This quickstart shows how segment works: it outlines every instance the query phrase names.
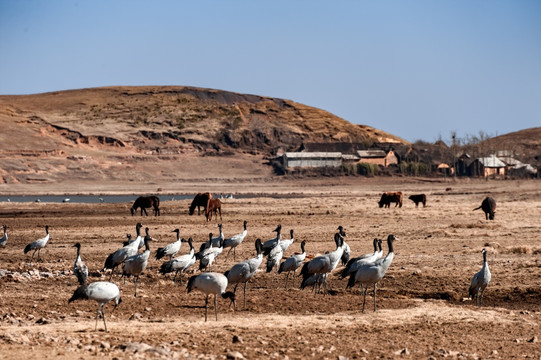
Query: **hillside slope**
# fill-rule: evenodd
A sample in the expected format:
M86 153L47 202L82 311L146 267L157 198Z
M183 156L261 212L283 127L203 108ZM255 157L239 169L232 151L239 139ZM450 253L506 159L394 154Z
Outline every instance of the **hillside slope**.
M247 178L272 176L270 168L263 165L264 159L270 156L279 148L290 150L297 149L302 142L353 142L370 144L377 141L407 143L400 138L364 125L354 125L325 111L288 100L199 88L166 86L168 87L114 87L74 90L22 96L0 96L0 120L4 129L0 135L0 183L45 183L71 181L117 180L122 181L160 181L174 179L178 181L188 178Z

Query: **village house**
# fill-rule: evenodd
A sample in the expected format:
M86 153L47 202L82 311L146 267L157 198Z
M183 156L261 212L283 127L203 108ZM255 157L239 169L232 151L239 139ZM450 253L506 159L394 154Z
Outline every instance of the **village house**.
M358 150L357 154L359 158L359 163L367 163L379 165L383 167L387 167L393 164L398 164L398 158L391 148L387 153L383 150L377 149L372 149L368 150Z
M487 157L483 157L475 159L470 165L470 176L480 176L484 177L495 176L502 176L506 175L506 164L494 155Z
M338 152L287 152L282 155L282 163L285 168L305 168L328 167L340 167L342 164L342 153Z

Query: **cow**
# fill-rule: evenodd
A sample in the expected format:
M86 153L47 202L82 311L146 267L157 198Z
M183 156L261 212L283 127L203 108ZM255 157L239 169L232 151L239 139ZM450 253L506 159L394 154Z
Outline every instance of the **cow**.
M390 207L390 203L392 202L396 203L395 207L397 206L402 207L402 192L386 192L381 195L381 199L378 203L380 208L385 207L389 208Z
M476 210L481 209L483 210L485 214L486 220L494 220L496 205L496 204L495 200L491 197L486 197L482 202L482 204L478 207L472 210Z
M414 195L410 195L408 199L412 200L415 204L416 208L418 207L419 203L422 203L424 208L425 206L426 208L426 195L424 194L418 194Z

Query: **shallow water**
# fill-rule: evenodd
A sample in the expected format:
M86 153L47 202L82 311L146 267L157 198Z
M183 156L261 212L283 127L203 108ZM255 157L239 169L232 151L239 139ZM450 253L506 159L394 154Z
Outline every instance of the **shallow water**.
M139 196L135 195L56 195L34 196L26 196L0 196L0 202L21 202L25 203L30 202L71 203L116 203L133 202ZM193 199L193 195L163 195L159 197L161 201L167 201ZM250 197L250 195L238 195L237 198L245 198Z

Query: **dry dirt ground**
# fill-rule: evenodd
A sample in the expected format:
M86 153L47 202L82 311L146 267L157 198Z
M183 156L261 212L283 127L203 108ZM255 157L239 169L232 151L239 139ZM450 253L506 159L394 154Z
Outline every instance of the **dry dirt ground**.
M300 240L307 240L307 254L313 255L334 249L333 236L338 225L344 225L353 256L371 251L371 242L374 237L384 238L391 233L397 236L394 261L378 289L378 311L373 313L371 294L367 299L367 312L361 313L362 298L358 288L345 290L346 281L338 278L339 266L328 279L334 295L315 295L310 289L300 290L298 276L284 289L284 275L263 272L263 265L248 286L246 309L242 305L242 291L237 292L239 306L236 312L228 307L228 300L218 299L219 320L215 322L212 305L209 310L209 322L204 321L204 296L198 292L186 293L186 274L181 285L174 285L170 278L157 273L161 262L152 258L138 286L138 298L133 297L134 282L123 283L117 275L112 280L120 286L123 301L113 314L111 303L104 306L110 332L104 332L102 320L94 332L96 303L91 301L67 302L78 284L71 271L76 252L73 244L81 241L83 258L91 270L90 282L107 279L100 271L108 254L120 247L126 233L134 233L136 221L141 221L157 241L150 244L152 251L175 240L172 229L180 228L181 237L194 237L197 247L208 238L208 232L217 232L217 221L206 223L202 216L188 216L189 201L171 201L162 196L162 217L131 217L129 211L130 204L0 203L0 222L9 225L7 246L0 249L0 358L209 358L372 359L376 358L435 359L445 358L476 359L540 358L541 288L541 222L541 187L539 181L442 182L359 180L343 182L337 178L326 184L262 184L237 187L238 192L259 192L257 197L224 200L222 224L226 237L241 232L243 219L248 221L248 236L237 252L237 261L253 257L255 238L270 239L277 224L282 224L285 238L293 228L296 239L284 256L300 251ZM486 291L484 306L478 308L466 297L471 278L482 267L482 248L487 248L492 281ZM403 208L380 209L376 203L383 190L428 194L427 208L417 207L405 198ZM43 236L45 224L50 226L51 241L41 253L44 262L30 262L30 255L22 254L25 245ZM472 211L486 195L494 196L498 205L495 221L486 221L482 211ZM222 254L213 269L222 273L236 263ZM213 191L230 191L230 187L209 187ZM188 244L183 244L180 253L188 252Z

